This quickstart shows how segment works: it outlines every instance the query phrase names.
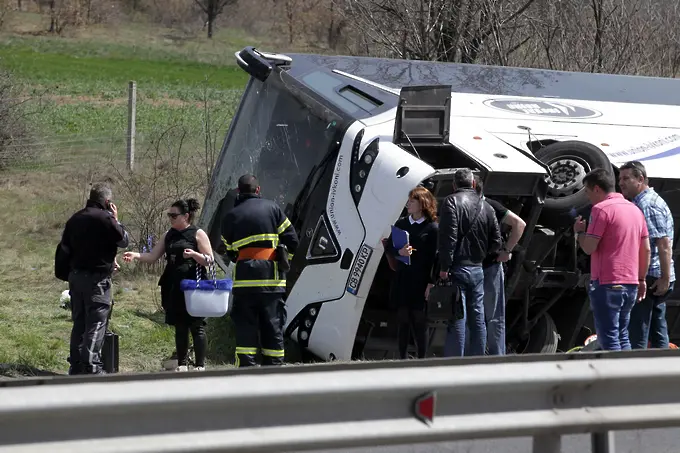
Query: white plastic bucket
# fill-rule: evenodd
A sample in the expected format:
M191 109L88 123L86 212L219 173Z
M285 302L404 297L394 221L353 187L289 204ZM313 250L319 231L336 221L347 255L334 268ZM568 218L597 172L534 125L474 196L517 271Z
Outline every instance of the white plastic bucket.
M230 310L231 294L231 290L224 290L218 289L209 290L198 288L200 289L186 290L184 292L187 312L194 317L221 317L226 315Z

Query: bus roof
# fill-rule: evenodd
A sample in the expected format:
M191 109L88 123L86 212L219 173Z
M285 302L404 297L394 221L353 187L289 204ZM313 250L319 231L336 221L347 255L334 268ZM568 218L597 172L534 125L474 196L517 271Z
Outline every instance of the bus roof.
M398 90L404 86L419 85L452 85L452 92L496 95L539 97L647 104L680 105L680 80L668 78L573 72L538 69L455 63L345 56L329 56L314 54L286 54L292 58L290 74L298 78L321 67L331 70L338 70Z

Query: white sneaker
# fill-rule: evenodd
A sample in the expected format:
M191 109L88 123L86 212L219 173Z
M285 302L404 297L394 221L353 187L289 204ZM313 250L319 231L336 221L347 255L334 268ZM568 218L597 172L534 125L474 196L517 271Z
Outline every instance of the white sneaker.
M194 371L205 371L205 367L204 366L202 367L196 367L195 366Z
M174 370L177 372L188 372L188 366L184 365L180 366L179 366Z

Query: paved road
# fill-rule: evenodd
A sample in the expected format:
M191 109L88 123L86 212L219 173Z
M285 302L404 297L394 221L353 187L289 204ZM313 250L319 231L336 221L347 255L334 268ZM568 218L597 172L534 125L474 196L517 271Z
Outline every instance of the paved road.
M373 448L341 449L317 451L311 453L532 453L532 440L528 438L515 438L483 441L468 441ZM617 432L615 442L615 453L678 453L680 449L680 428L666 429ZM562 453L591 453L590 437L586 435L563 436L562 445Z

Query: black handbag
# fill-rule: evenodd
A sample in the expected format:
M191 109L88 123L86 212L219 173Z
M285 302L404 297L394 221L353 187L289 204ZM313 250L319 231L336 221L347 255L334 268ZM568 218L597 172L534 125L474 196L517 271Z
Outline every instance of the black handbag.
M455 283L453 276L449 273L448 280L438 278L435 284L430 290L426 306L426 316L429 321L440 321L459 320L464 318L464 310L461 293L459 285ZM483 208L483 200L480 198L475 215L470 223L470 228L458 239L458 247L471 230L474 223L477 219Z
M119 372L119 335L111 331L107 331L105 334L101 355L101 359L104 371L110 374Z
M114 301L112 300L111 310L110 310L108 315L104 339L100 358L103 365L102 367L106 373L112 374L119 372L119 335L111 331L109 327L111 317L113 309Z
M426 308L426 316L429 321L441 321L458 320L464 318L464 313L461 295L461 291L458 285L453 280L450 276L448 280L439 279L435 285L430 290Z

